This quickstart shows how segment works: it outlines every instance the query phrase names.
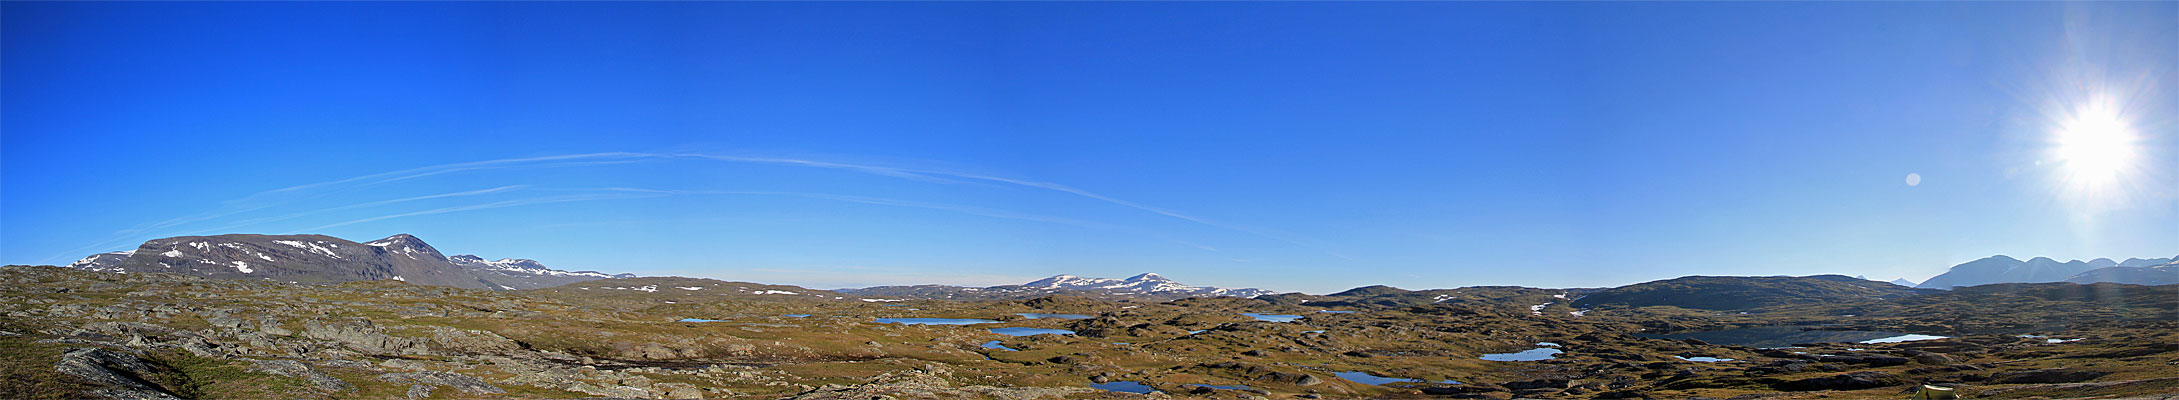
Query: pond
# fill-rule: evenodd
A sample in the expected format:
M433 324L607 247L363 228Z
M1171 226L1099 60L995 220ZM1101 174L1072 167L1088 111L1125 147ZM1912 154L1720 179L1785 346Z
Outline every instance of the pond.
M1351 371L1347 372L1333 372L1337 377L1358 383L1369 385L1382 385L1398 383L1436 383L1459 384L1459 382L1451 380L1431 381L1420 379L1395 378L1379 376L1359 371Z
M802 318L811 316L811 314L785 314L784 317L797 318Z
M1064 314L1042 313L1017 313L1016 315L1022 316L1029 319L1052 318L1057 319L1087 319L1094 318L1093 316L1080 314Z
M1358 312L1356 311L1330 310L1319 310L1318 313L1327 313L1346 314L1350 314Z
M992 320L978 319L942 318L877 318L876 323L896 323L908 325L966 325L990 323L998 323L999 321Z
M1136 381L1111 381L1104 383L1093 383L1089 387L1108 391L1141 394L1147 394L1157 391L1149 386Z
M678 321L679 322L724 322L721 320L701 319L695 318L685 318Z
M1636 334L1644 338L1673 340L1694 339L1713 344L1768 348L1788 347L1804 343L1851 343L1896 338L1910 335L1898 332L1836 330L1806 330L1797 326L1767 326L1710 331L1669 334ZM1919 337L1929 337L1929 335L1912 335Z
M1302 316L1294 315L1273 314L1251 313L1240 313L1243 315L1251 317L1259 321L1272 322L1291 322L1299 320L1303 318Z
M1735 359L1727 358L1703 357L1704 356L1692 357L1673 356L1684 361L1701 362L1728 362L1735 361Z
M1014 349L1003 346L999 340L993 340L981 344L982 348L996 349L1008 351L1019 351L1016 349Z
M1538 361L1552 359L1557 354L1564 352L1556 348L1548 347L1539 347L1539 348L1512 353L1485 354L1479 359L1490 361Z
M1070 330L1038 328L1014 327L1006 327L1002 328L991 328L990 332L1013 336L1029 336L1043 334L1050 334L1071 335L1076 333Z
M1892 343L1927 340L1946 339L1950 337L1944 336L1927 335L1915 334L1900 335L1861 341L1857 343L1869 344Z

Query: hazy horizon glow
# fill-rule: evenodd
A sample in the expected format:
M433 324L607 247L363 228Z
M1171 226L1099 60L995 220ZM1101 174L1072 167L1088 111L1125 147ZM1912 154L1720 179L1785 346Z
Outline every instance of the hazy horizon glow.
M2167 3L174 3L7 3L0 25L0 263L57 264L163 237L235 233L324 234L361 242L409 232L451 254L536 259L556 268L702 277L829 288L895 284L1011 285L1057 274L1119 278L1152 271L1189 284L1325 293L1378 283L1412 289L1489 285L1593 288L1690 275L1841 275L1924 280L1952 265L1997 254L2068 259L2179 256L2179 89L2179 4Z

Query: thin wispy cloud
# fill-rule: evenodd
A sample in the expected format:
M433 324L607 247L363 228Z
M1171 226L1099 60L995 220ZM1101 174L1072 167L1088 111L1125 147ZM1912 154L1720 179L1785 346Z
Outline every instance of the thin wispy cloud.
M912 201L875 197L795 192L688 190L672 190L633 188L607 188L598 190L606 191L676 195L740 195L763 196L787 196L812 199L876 205L937 210L979 216L1056 224L1092 229L1115 231L1151 237L1206 251L1218 251L1217 248L1174 238L1161 234L1105 223L1070 218L1015 212L970 206Z
M404 198L375 201L318 209L278 216L251 219L242 221L222 227L203 230L191 234L207 232L223 232L264 223L283 221L297 218L334 212L369 208L417 201L461 197L475 196L506 193L526 188L528 185L511 185L485 189L418 196Z
M420 211L388 215L352 220L305 229L305 231L316 231L341 226L407 217L478 210L531 205L570 202L648 197L654 197L658 195L628 194L596 194L586 195L554 196L512 200L481 204L440 208Z
M1114 197L1058 183L938 169L898 167L791 158L741 156L695 153L601 152L477 161L427 166L273 189L225 202L220 209L196 215L175 218L117 232L114 238L49 258L48 262L133 240L143 240L145 235L182 226L271 208L341 191L446 174L519 168L554 168L637 163L674 160L698 160L842 170L926 182L948 184L977 181L1056 192L1212 227L1239 232L1319 250L1334 257L1351 258L1325 249L1322 244L1287 233L1216 221L1165 208ZM772 193L842 201L937 209L994 217L1037 221L1107 229L1112 225L1088 221L1017 213L972 207L833 195ZM474 191L412 198L376 201L283 216L241 221L216 228L195 231L206 232L234 228L339 210L346 210L441 197L483 194ZM436 209L350 221L305 229L314 230L401 217L474 210L466 206ZM532 204L508 200L479 206L503 207ZM1206 250L1216 250L1208 246L1169 239ZM513 190L518 187L502 187L485 191ZM763 194L758 191L739 194Z

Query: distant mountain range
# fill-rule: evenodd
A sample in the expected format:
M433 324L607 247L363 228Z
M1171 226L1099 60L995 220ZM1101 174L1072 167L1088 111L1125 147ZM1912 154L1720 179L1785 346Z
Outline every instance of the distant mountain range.
M526 291L532 293L548 293L556 296L583 296L599 298L616 298L646 300L688 301L699 302L724 299L789 301L827 301L860 300L847 298L836 292L795 286L681 277L626 277L585 281L560 286Z
M536 261L525 259L486 260L472 255L446 256L413 235L402 234L362 243L321 235L260 235L236 234L212 236L188 236L149 240L133 250L93 255L70 264L66 267L105 272L165 272L215 278L265 280L304 283L328 283L393 279L423 285L502 290L534 289L599 279L635 277L629 274L609 274L592 271L566 271L549 268Z
M2090 283L2104 282L2151 285L2179 283L2179 257L2146 259L2130 258L2124 261L2115 261L2105 258L2083 261L2076 260L2063 262L2044 257L2036 257L2025 261L2002 255L1998 255L1961 264L1916 286L1920 288L1940 289L2002 283L2034 283L2057 282Z
M982 300L987 299L1024 299L1055 295L1068 295L1099 298L1129 298L1167 300L1180 298L1229 296L1251 298L1275 293L1268 290L1249 288L1234 289L1181 284L1153 273L1146 273L1123 279L1082 277L1071 275L1059 275L1022 284L985 287L970 287L939 285L883 286L855 289L842 289L837 292L858 296L915 299Z
M1999 255L1964 263L1918 284L1902 279L1885 282L1833 275L1801 277L1685 277L1606 289L1492 290L1488 287L1411 291L1385 286L1369 286L1325 296L1295 294L1277 295L1270 290L1186 285L1149 272L1123 279L1059 275L1018 285L975 287L942 285L880 286L823 293L798 287L791 291L818 297L852 297L885 300L1011 300L1063 295L1095 298L1164 301L1184 298L1228 296L1327 306L1405 306L1446 303L1471 298L1498 300L1549 296L1534 313L1548 307L1675 305L1687 308L1722 310L1761 308L1788 299L1844 299L1912 295L1911 288L1940 289L1993 284L2066 282L2153 285L2179 284L2179 257L2057 261L2043 256L2025 260ZM503 290L539 289L602 279L629 279L636 275L554 269L529 258L488 260L474 255L447 256L415 236L403 234L361 243L323 235L231 235L187 236L150 240L132 250L91 255L66 267L117 273L164 272L227 279L267 280L300 283L330 283L392 279L422 285ZM732 283L739 289L762 284ZM630 284L610 288L654 286Z

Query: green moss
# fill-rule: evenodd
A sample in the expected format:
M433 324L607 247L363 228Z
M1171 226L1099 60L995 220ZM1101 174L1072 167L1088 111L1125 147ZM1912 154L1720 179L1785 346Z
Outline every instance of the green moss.
M94 387L85 382L57 371L55 366L65 349L58 345L37 343L32 339L21 336L0 337L0 398L17 399L73 399L90 397L86 392ZM14 331L18 326L7 323L7 330Z
M198 357L184 353L167 353L155 355L155 361L172 368L173 374L163 377L161 384L185 398L228 399L292 398L314 394L303 379L247 371L247 367L237 362L217 359Z

